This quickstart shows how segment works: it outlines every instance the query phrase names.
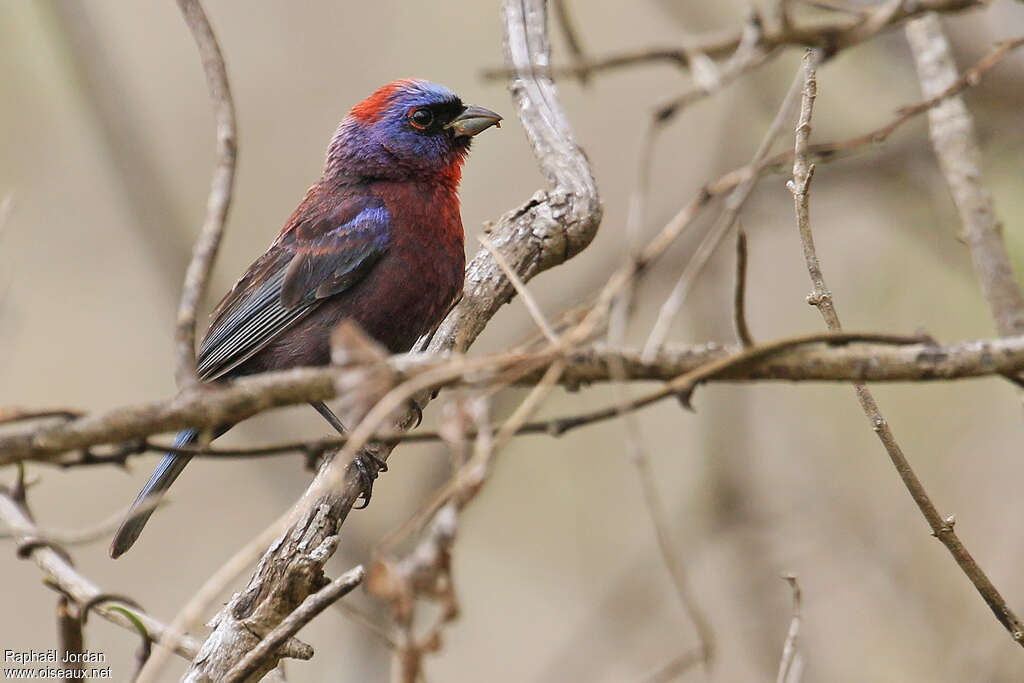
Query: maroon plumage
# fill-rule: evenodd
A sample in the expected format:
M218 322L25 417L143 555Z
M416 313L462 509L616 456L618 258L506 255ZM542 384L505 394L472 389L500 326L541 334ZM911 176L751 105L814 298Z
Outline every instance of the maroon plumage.
M458 193L462 164L473 136L500 121L499 115L479 107L464 105L450 89L424 81L405 80L386 85L355 107L341 123L330 144L323 176L308 192L267 252L254 262L217 307L198 354L198 372L207 381L293 367L327 364L331 331L343 320L352 320L393 353L408 350L418 337L434 328L462 290L465 259ZM116 558L137 539L156 502L185 466L190 457L167 454L148 482L112 543L111 554ZM197 434L194 429L180 432L175 445L194 443Z

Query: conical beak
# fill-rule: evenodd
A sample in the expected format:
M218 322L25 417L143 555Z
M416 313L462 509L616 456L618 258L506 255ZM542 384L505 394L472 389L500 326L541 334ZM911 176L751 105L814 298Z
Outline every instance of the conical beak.
M474 105L469 105L445 127L452 129L456 137L472 137L492 126L500 126L501 116L494 112L485 108Z

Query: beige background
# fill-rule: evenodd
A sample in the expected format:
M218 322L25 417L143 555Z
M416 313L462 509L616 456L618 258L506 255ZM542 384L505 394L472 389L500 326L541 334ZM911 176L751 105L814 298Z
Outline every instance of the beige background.
M197 54L173 2L7 2L0 2L0 194L12 193L15 208L0 236L0 404L100 409L173 394L172 325L181 274L204 207L213 152L213 124ZM716 681L772 679L789 618L789 592L779 573L797 572L805 594L802 639L807 681L1014 681L1024 679L1024 657L926 528L846 387L767 385L702 389L694 416L667 402L639 415L682 559L717 636ZM506 450L493 480L466 514L454 563L463 612L427 668L430 681L632 681L695 644L661 563L619 426L607 423L555 439L528 436ZM346 109L385 81L419 75L446 83L472 102L512 114L504 86L480 81L479 70L501 60L496 2L382 2L208 3L227 58L239 114L240 166L230 225L212 285L212 300L264 249L320 169L324 146ZM994 334L921 120L864 156L818 168L811 200L821 259L845 323L851 330L928 331L945 342ZM1017 610L1024 610L1021 402L1006 382L988 381L878 388L879 402L943 513L956 513L963 540ZM80 570L108 590L128 594L165 620L240 545L293 501L309 480L297 456L268 460L193 463L132 553L113 563L101 543L73 550ZM572 263L538 279L533 286L546 311L554 314L601 284L622 254L626 206L647 113L660 98L689 86L687 75L661 66L601 75L587 88L564 83L564 102L594 167L607 211L595 244ZM706 181L750 158L796 67L795 50L686 113L662 138L647 231L654 231ZM742 217L750 236L750 322L760 339L817 329L784 177L766 177ZM882 124L920 93L900 31L847 53L821 70L814 141L853 136ZM970 93L990 182L1015 260L1021 258L1024 61L1017 55ZM650 44L678 44L683 35L738 26L745 3L572 2L586 46L598 54ZM151 456L134 460L129 475L110 467L64 471L32 465L31 503L43 525L65 528L94 524L130 501L156 461ZM470 250L484 223L527 198L541 183L517 120L479 138L466 171L462 197ZM399 450L369 509L351 516L334 572L366 559L375 540L409 516L445 475L446 455L433 445ZM389 653L363 628L332 610L302 633L318 650L313 662L288 664L292 681L386 680ZM0 650L54 647L53 594L10 547L0 555ZM729 341L732 255L726 247L697 287L672 335L673 341ZM972 63L996 40L1024 31L1024 5L997 1L988 12L949 19L961 65ZM328 433L311 410L292 410L262 417L233 431L224 443L247 444ZM650 273L630 338L640 343L693 245L684 240ZM128 679L135 641L98 619L88 625L87 645L107 652L117 680ZM499 314L476 348L491 349L534 330L518 300ZM609 391L557 394L545 411L562 414L606 404ZM367 610L377 609L361 590L347 599Z

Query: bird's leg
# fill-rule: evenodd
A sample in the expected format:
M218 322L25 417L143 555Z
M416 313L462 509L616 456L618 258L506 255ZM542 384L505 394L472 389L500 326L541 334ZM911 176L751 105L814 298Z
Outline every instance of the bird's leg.
M388 470L386 462L378 458L365 449L361 449L353 458L353 464L357 469L363 485L362 499L363 503L354 509L363 509L368 506L372 495L373 484L379 472L384 472ZM322 401L310 403L340 435L344 436L347 432L346 428L338 416Z
M342 436L346 435L347 429L340 419L335 414L323 401L310 402L310 405L316 409L320 415L324 417L331 426Z

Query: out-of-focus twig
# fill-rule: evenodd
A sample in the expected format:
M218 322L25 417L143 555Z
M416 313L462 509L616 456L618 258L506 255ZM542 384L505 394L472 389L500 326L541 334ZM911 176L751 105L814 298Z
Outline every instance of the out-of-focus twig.
M640 679L641 683L669 683L676 680L703 660L704 655L700 648L695 649L685 652L660 666Z
M930 137L941 169L960 215L962 225L961 236L971 252L974 269L992 313L996 328L1003 335L1019 334L1024 328L1024 295L1016 278L995 209L993 198L983 181L982 156L977 141L972 117L961 96L952 96L928 111ZM905 31L916 63L923 95L930 98L945 92L960 82L951 48L937 16L930 14L908 23Z
M0 424L5 424L28 421L55 418L53 419L71 420L80 417L81 413L73 410L56 408L52 409L38 409L40 410L12 407L4 407L0 409Z
M32 547L27 552L46 577L60 587L61 592L72 598L79 604L87 603L103 593L97 586L78 572L62 551L49 542L35 543L40 537L38 529L20 500L11 492L0 490L0 519L15 537L21 547ZM133 611L129 617L125 608L105 603L93 609L104 618L133 632L137 630L136 623L140 623L153 638L159 638L167 627L142 611ZM173 649L178 655L191 660L199 649L199 642L187 634L178 640Z
M954 518L942 518L903 452L869 389L861 382L855 382L854 387L862 409L879 438L904 484L931 528L933 535L943 543L1001 623L1010 633L1015 641L1024 646L1024 625L1010 607L961 542L954 530ZM826 286L815 247L809 212L809 190L814 168L809 162L808 142L811 128L811 119L816 92L816 74L812 58L809 53L805 58L806 78L796 136L793 172L793 178L789 185L794 197L795 212L806 264L813 288L807 302L818 308L829 330L837 332L842 329L834 304L832 294Z
M941 92L917 103L899 108L895 118L886 124L867 133L841 141L808 145L808 152L811 163L821 163L831 161L849 154L870 149L888 139L890 135L910 120L930 110L951 98L978 84L986 73L999 64L1014 51L1024 46L1024 36L998 42L990 51ZM761 166L762 171L791 172L793 152L787 151L769 158ZM730 179L732 174L727 174L723 179Z
M720 242L732 227L753 189L759 176L755 172L743 180L729 194L725 201L725 206L715 222L705 235L684 268L675 286L660 308L656 321L644 347L646 357L652 357L664 343L669 333L673 321L681 308L690 289L709 260ZM776 139L783 129L785 122L790 119L799 99L801 79L799 72L784 96L774 117L746 168L758 168L766 157Z
M88 544L105 538L115 530L124 519L130 508L125 508L116 512L105 519L91 526L78 529L61 529L37 527L37 533L39 537L53 543L63 546L71 546ZM9 532L0 532L0 539L14 536ZM160 501L157 505L163 505L166 501Z
M919 0L915 2L900 2L898 8L890 13L889 3L874 8L853 20L845 18L804 26L794 24L766 27L759 45L764 52L771 52L781 47L809 47L821 49L829 56L872 38L883 30L894 27L909 19L928 12L953 13L984 7L988 0ZM685 68L689 66L687 56L697 53L716 59L725 58L734 53L743 40L743 28L720 36L699 39L684 47L654 47L596 57L591 60L563 67L548 67L545 73L554 77L576 77L581 73L593 74L610 70L640 66L662 62ZM483 77L490 79L502 79L508 76L508 68L491 68L483 71ZM887 21L880 23L878 18L887 15ZM872 27L870 32L865 30L865 26Z
M134 227L142 236L153 269L159 272L169 291L177 291L181 284L181 275L188 263L191 247L180 205L173 193L156 148L148 139L152 132L143 122L137 110L130 106L132 94L126 90L122 67L112 52L111 44L99 30L94 8L84 3L50 0L47 4L55 17L59 32L55 37L66 52L66 67L73 75L84 107L91 115L88 122L96 132L103 149L115 171L121 204L129 210Z
M230 90L226 67L219 45L199 0L177 0L178 5L198 47L216 117L216 161L208 199L206 215L186 273L177 317L175 338L177 359L176 376L179 387L189 386L197 381L195 373L196 358L195 343L196 311L206 289L220 243L232 197L237 153L237 138L234 105Z
M736 267L734 289L733 313L734 325L738 339L745 348L755 345L749 329L746 317L746 294L747 262L748 256L746 235L742 228L737 231L736 254Z
M619 415L623 422L627 454L636 471L648 517L655 535L660 558L668 573L678 600L686 615L692 623L698 639L696 650L700 654L693 663L702 663L706 670L711 670L716 652L716 638L709 619L690 586L690 582L678 548L672 533L667 509L658 488L649 454L642 441L640 428L635 416L629 409L628 393L625 386L620 384Z
M84 640L81 622L68 596L61 594L58 599L56 611L58 638L60 653L60 662L75 662L82 651L84 646ZM73 672L68 670L74 667L68 667L62 680L66 681L74 680Z
M558 344L558 336L545 316L539 304L526 285L505 259L501 252L485 235L480 235L479 240L491 254L522 300L532 318L546 339L553 344Z
M574 64L582 66L587 60L580 36L567 5L569 0L552 0L552 7ZM588 80L588 72L582 68L579 72L579 79L581 83L586 84Z
M799 653L797 649L797 642L801 621L801 591L796 575L788 574L783 576L791 588L792 594L792 615L786 638L784 642L777 679L777 683L795 683L798 678L792 675L801 668Z

